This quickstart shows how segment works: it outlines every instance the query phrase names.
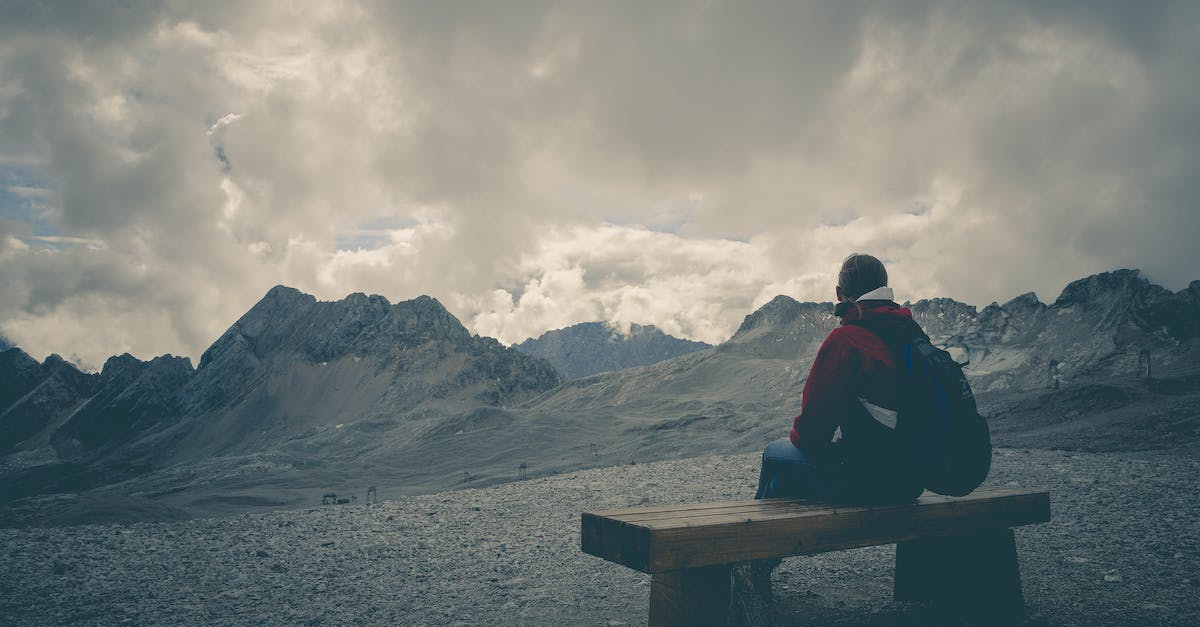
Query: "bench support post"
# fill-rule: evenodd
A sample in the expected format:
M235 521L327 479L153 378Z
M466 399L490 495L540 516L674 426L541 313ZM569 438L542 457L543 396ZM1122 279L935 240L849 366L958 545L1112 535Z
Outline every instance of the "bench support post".
M897 543L894 588L894 598L898 601L925 602L959 615L974 616L989 624L1018 622L1024 615L1025 610L1013 533L1011 529L999 529L945 537L934 537Z
M719 565L700 568L654 573L651 582L649 624L653 627L693 625L722 625L730 606L731 586L730 565Z

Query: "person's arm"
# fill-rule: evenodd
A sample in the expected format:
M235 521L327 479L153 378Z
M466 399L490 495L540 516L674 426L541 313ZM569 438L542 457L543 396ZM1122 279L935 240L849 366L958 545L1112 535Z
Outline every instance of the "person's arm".
M846 327L837 327L826 339L818 351L802 394L802 412L794 420L790 438L792 445L818 456L827 450L849 403L853 401L853 392L859 363L861 356L854 346L853 331Z

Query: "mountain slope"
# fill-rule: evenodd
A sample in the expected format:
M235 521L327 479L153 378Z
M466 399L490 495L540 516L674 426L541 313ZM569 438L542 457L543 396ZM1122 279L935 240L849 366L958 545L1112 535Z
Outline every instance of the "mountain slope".
M1070 283L1055 302L1047 306L1028 293L1001 305L994 303L976 313L973 307L937 301L920 301L911 305L914 315L936 343L961 349L971 360L966 370L977 392L1028 389L1099 377L1139 374L1139 363L1162 367L1185 365L1194 358L1200 331L1200 302L1197 282L1176 294L1151 283L1136 270L1120 270L1089 277Z
M560 380L558 374L544 361L507 349L492 339L471 335L438 301L425 296L391 305L382 297L353 294L338 302L320 302L295 290L276 286L203 354L199 368L180 396L188 418L174 434L173 454L195 459L214 454L248 453L285 443L299 435L349 422L419 420L424 414L441 414L470 407L513 404L556 386Z
M567 379L575 379L598 373L651 364L709 347L707 343L675 338L664 333L656 327L632 324L627 332L623 332L604 322L589 322L547 332L537 338L531 338L512 346L521 352L546 359Z
M485 432L460 434L452 443L501 468L504 459L487 455L501 449L514 468L520 459L539 458L547 471L712 453L755 450L788 432L791 416L799 412L801 391L817 348L836 323L831 303L802 303L781 295L748 316L732 338L718 346L651 365L577 379L510 411L506 426ZM1194 321L1200 318L1194 285L1176 294L1150 284L1135 270L1102 274L1071 284L1057 302L1047 306L1029 294L981 310L949 299L926 300L911 304L914 315L937 343L958 348L972 360L966 372L983 396L1044 389L1052 383L1046 372L1052 367L1062 386L1079 385L1094 378L1139 377L1138 355L1148 350L1156 369L1177 370L1193 362L1198 353ZM449 441L431 441L431 447L451 446Z
M50 356L40 365L18 348L11 348L0 355L0 400L7 401L0 408L0 451L11 450L65 419L94 391L98 382L96 376L81 372L56 354Z
M348 474L362 476L374 450L385 456L425 432L442 428L445 415L520 402L559 385L560 377L547 362L504 347L493 339L472 335L437 301L426 296L392 305L381 297L354 294L338 302L321 302L294 289L278 286L237 321L204 353L195 371L188 360L164 355L145 363L127 355L111 358L99 375L88 375L50 359L34 371L22 354L3 354L11 366L0 360L0 383L6 398L21 395L2 415L0 433L25 452L4 464L15 473L4 476L7 498L66 491L119 489L121 497L160 498L188 509L210 512L248 503L292 503L279 493L306 485L335 484ZM230 496L247 478L257 491L277 494L265 498ZM387 475L407 472L409 464L392 461Z
M108 359L101 373L97 390L52 435L51 442L59 456L69 459L87 455L92 457L117 447L162 424L181 415L178 392L195 374L189 359L164 355L145 363L127 354Z
M86 375L53 358L40 365L18 351L0 353L0 393L15 400L0 412L0 433L37 431L32 436L6 436L14 451L3 459L0 496L52 499L44 494L87 490L89 502L125 503L142 510L218 514L265 506L291 506L319 502L321 493L378 485L392 493L411 494L493 483L575 469L708 454L752 451L788 433L813 356L836 321L831 303L801 303L781 295L748 315L735 334L723 344L650 364L563 382L548 362L471 334L434 299L423 297L391 305L383 297L354 294L338 302L321 302L290 288L275 287L211 346L193 372L186 360L166 357L143 363L127 356L111 359L100 375ZM967 371L983 401L1007 422L1028 430L1046 408L1065 408L1053 419L1068 421L1091 406L1069 393L1101 379L1104 389L1138 389L1136 406L1172 396L1155 422L1181 437L1192 437L1187 386L1195 377L1171 375L1164 386L1128 386L1116 380L1139 378L1150 364L1156 374L1180 371L1199 357L1200 281L1177 293L1152 285L1136 271L1117 271L1075 281L1049 306L1030 293L980 309L948 299L919 300L910 307L936 343L956 348L971 359ZM1106 430L1123 429L1137 410L1109 410ZM1055 428L1053 442L1069 442L1071 426ZM1045 392L1057 379L1063 392Z

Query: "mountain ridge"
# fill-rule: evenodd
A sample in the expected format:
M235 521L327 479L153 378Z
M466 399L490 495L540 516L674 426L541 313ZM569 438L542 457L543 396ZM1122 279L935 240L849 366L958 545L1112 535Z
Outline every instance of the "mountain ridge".
M567 379L576 379L599 373L646 365L711 347L706 343L672 337L652 325L631 324L625 332L605 322L584 322L560 329L550 330L535 338L530 338L512 346L515 350L546 359Z
M319 301L292 288L277 285L212 344L194 369L186 358L163 356L144 362L126 354L109 359L100 373L83 373L55 355L39 364L17 347L0 353L0 399L13 399L0 409L0 497L22 499L79 491L147 500L147 509L219 514L256 506L288 506L308 502L317 486L335 487L347 481L379 483L408 494L511 480L518 464L545 474L592 466L755 449L785 433L818 346L837 323L831 303L803 303L780 295L749 314L727 342L646 365L564 380L549 362L471 333L434 298L422 297L393 304L382 297L355 293L339 301ZM966 371L978 394L1039 390L1104 377L1137 377L1195 362L1200 334L1200 280L1175 293L1150 284L1136 271L1118 271L1075 281L1049 306L1030 292L980 309L949 299L925 299L906 304L937 344L961 350L971 360Z
M323 302L291 288L276 286L213 343L193 370L190 359L163 355L144 362L127 354L110 358L99 373L84 373L55 355L39 365L17 348L0 355L14 366L0 372L0 391L13 400L0 410L0 451L11 452L5 466L18 473L0 492L9 498L109 485L169 471L173 467L216 465L213 472L235 475L257 464L320 465L320 447L293 446L298 438L309 443L342 440L341 423L373 421L400 430L430 429L430 421L468 406L497 406L521 401L557 385L562 379L547 362L504 347L495 340L472 335L439 302L427 296L392 304L382 297L353 294L339 301ZM265 462L263 456L294 461Z

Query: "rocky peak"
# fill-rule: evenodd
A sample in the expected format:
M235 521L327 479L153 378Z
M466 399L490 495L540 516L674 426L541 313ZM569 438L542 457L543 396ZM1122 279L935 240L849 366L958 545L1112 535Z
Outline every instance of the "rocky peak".
M168 354L155 357L149 361L142 361L126 352L118 356L110 357L105 363L100 375L100 385L105 388L122 388L132 383L142 377L160 377L165 375L170 378L176 378L181 374L190 375L194 370L188 357L178 357Z
M246 336L254 337L271 328L276 328L294 319L317 303L316 298L293 288L281 285L277 285L269 290L264 297L234 323Z
M59 455L78 460L131 440L141 433L160 425L176 421L181 415L180 395L194 372L189 359L166 354L144 362L126 354L108 359L100 376L103 383L95 390L95 394L53 434L51 441Z
M1172 294L1163 288L1151 283L1137 269L1121 269L1113 271L1097 274L1072 282L1066 286L1053 305L1063 307L1079 304L1084 305L1118 301L1127 301L1142 302L1166 295Z
M799 302L785 295L779 295L752 313L746 316L732 339L764 327L779 327L791 325L802 319L812 322L833 315L833 304L826 303Z
M127 384L139 375L147 364L128 353L111 357L105 362L100 374L101 385Z
M966 336L977 342L990 343L1000 342L1010 336L1014 315L995 302L981 309L970 325L956 330L959 332L953 335L960 341L964 340Z
M922 299L907 305L912 312L914 318L931 337L941 337L957 335L961 333L976 320L977 312L975 307L949 298L934 298L932 299Z
M566 379L575 379L602 372L647 365L710 347L707 343L674 338L652 325L631 324L626 333L606 322L584 322L561 329L549 331L536 338L528 339L512 347L526 354L547 359Z
M0 352L0 372L27 371L36 371L40 372L41 366L38 362L18 347L12 347Z
M71 388L82 392L88 389L92 383L91 379L95 376L83 372L56 353L48 356L40 366L45 377L56 377Z
M1016 297L1001 305L993 303L979 313L977 320L979 331L987 342L1009 341L1030 332L1036 331L1044 326L1048 306L1040 301L1032 291Z
M42 366L35 360L19 348L13 347L0 352L0 415L4 412L11 404L34 388L44 377Z
M726 342L718 347L718 351L737 351L763 358L784 359L795 359L815 350L832 329L838 324L832 303L801 303L785 296L778 296L746 317L737 332Z
M1040 301L1035 292L1027 292L1016 297L1003 304L1001 307L1005 310L1013 314L1017 314L1034 311L1046 308L1046 305Z
M977 313L976 307L948 298L941 297L930 299L922 299L907 305L915 316L923 316L945 318L973 318Z
M1011 313L996 302L994 301L977 313L975 317L976 321L982 323L981 321L993 319L1000 317L1008 317Z
M1177 294L1191 303L1195 307L1200 308L1200 280L1190 282L1189 286Z
M158 376L165 375L172 376L176 376L180 374L190 375L194 370L190 358L181 356L174 356L170 354L165 354L153 358L147 365L147 374Z
M195 376L190 380L184 402L189 413L200 413L236 404L269 377L302 364L326 365L348 357L367 358L370 364L362 368L376 368L405 359L408 366L421 369L450 354L482 350L462 324L435 299L425 296L391 305L384 296L355 293L337 301L321 301L290 288L277 286L226 331L203 355ZM420 346L432 349L413 353L404 351Z
M449 312L438 300L425 294L414 299L397 303L391 309L389 318L397 324L393 328L403 335L397 339L410 340L435 340L442 339L460 342L470 338L471 334L454 315Z
M219 355L229 354L240 359L266 360L297 357L316 363L331 361L346 355L390 355L397 346L411 346L438 340L460 343L470 338L470 332L436 300L427 296L392 304L383 296L354 293L338 301L319 301L292 288L277 286L234 324L201 358L200 368L204 369Z
M1137 333L1149 333L1168 343L1200 335L1200 317L1192 300L1184 295L1174 293L1147 280L1138 270L1123 269L1091 276L1070 283L1051 307L1059 311L1078 310L1088 326L1107 335L1123 328L1122 336L1127 337L1137 329Z
M266 306L285 305L291 303L315 302L317 300L312 295L306 294L295 288L279 284L270 288L261 300L259 304Z
M665 336L666 334L654 325L643 325L635 323L630 323L627 333L622 334L618 332L618 335L623 335L627 337L631 337L640 335L661 336Z
M35 435L59 418L69 413L94 393L99 376L82 372L57 354L48 357L40 364L29 365L33 360L16 348L4 353L7 360L16 370L0 369L0 415L4 416L0 424L0 451L7 450Z
M47 372L58 371L62 369L71 369L78 370L73 365L68 362L57 353L53 353L46 357L42 363L42 366Z

